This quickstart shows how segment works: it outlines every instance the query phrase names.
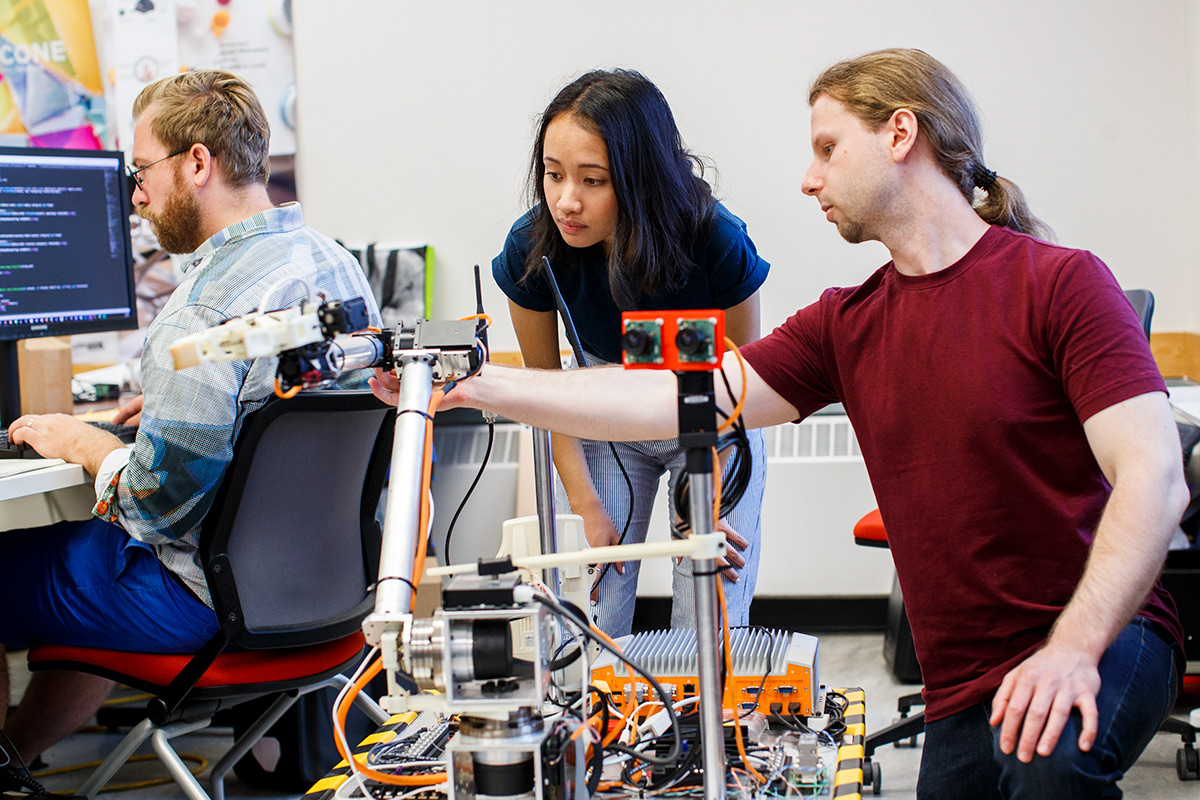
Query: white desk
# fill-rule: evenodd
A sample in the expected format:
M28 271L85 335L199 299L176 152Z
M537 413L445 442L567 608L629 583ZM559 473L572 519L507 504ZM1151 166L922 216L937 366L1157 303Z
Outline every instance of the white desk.
M89 483L88 477L80 465L67 463L59 463L15 474L0 477L0 502L31 495L39 494ZM42 461L42 459L35 459L31 461Z
M44 525L66 519L87 519L96 500L91 477L78 464L60 463L50 466L0 478L0 531Z

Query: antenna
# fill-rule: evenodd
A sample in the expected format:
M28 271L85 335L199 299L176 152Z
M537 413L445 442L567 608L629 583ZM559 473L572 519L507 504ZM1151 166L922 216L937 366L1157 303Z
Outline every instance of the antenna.
M485 351L488 351L487 326L486 322L482 315L485 313L483 304L481 287L480 268L477 263L474 267L475 293L476 291L477 306L476 313L480 315L476 322L476 335L481 342Z

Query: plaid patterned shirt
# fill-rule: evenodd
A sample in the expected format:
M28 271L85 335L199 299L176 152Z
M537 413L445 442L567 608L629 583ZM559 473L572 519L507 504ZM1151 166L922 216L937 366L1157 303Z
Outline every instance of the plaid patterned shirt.
M173 370L170 346L179 339L255 311L265 299L264 310L294 306L308 295L303 280L330 299L366 298L370 306L372 325L381 325L375 302L359 263L334 241L304 226L300 205L291 203L262 212L216 233L185 261L183 280L148 329L141 364L145 402L138 435L127 462L99 492L93 514L121 526L133 538L152 546L160 560L209 606L212 602L198 558L199 526L226 471L244 416L262 406L273 393L277 358L203 364L180 371ZM343 377L343 386L364 385L366 375L362 373Z

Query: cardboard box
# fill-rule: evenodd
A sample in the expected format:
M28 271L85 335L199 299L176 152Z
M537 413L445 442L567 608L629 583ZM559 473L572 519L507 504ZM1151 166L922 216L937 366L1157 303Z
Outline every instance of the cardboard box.
M68 337L47 337L23 340L18 344L18 367L20 379L21 408L24 413L73 413L73 397L71 389L72 372L71 345Z
M416 596L416 601L413 612L415 618L428 618L432 616L434 610L441 607L441 597L442 579L423 576L417 587ZM437 565L438 561L435 557L431 556L425 560L425 569Z
M72 353L73 373L119 364L119 333L115 331L72 335L68 340Z

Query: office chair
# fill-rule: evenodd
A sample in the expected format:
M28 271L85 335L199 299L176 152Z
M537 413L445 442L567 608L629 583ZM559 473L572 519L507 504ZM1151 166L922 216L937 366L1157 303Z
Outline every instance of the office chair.
M924 728L924 711L910 714L912 707L924 704L921 694L903 695L898 702L899 719L893 724L866 736L864 743L864 786L870 784L873 795L881 792L879 765L872 762L871 758L876 749L887 744L915 746L917 737ZM885 659L897 679L906 683L921 683L920 669L915 657L910 629L899 584L896 579L889 599L884 644ZM1200 779L1200 764L1194 745L1197 730L1188 723L1169 716L1160 726L1160 731L1180 735L1184 745L1177 753L1177 772L1180 780ZM887 548L887 536L879 510L875 509L860 519L853 529L855 544ZM1148 289L1125 290L1125 294L1136 312L1145 333L1149 338L1155 298ZM1181 441L1196 445L1196 438L1180 424ZM1172 572L1172 555L1168 554L1164 577ZM1182 556L1195 556L1191 551L1183 551ZM1185 457L1190 455L1190 447L1185 448ZM1187 577L1194 580L1194 569Z
M375 513L390 456L395 412L364 391L321 391L273 401L246 418L230 464L202 528L199 549L221 630L194 655L161 655L48 644L34 645L28 657L31 670L68 669L100 675L153 694L142 722L133 729L77 792L91 799L147 738L189 800L210 799L170 744L170 738L208 727L216 710L268 695L276 699L210 772L211 800L224 800L224 776L301 695L323 687L348 683L342 673L360 661L365 643L358 626L373 606L381 536ZM366 697L361 706L377 724L388 716Z
M1142 325L1145 334L1149 339L1151 331L1151 324L1155 303L1153 294L1149 290L1141 289L1123 290L1126 297L1130 302Z
M1200 657L1200 649L1195 641L1197 630L1189 630L1189 615L1195 616L1195 611L1187 606L1183 599L1197 600L1193 586L1200 568L1200 550L1169 550L1161 579L1164 586L1176 600L1185 632L1185 652L1189 661ZM1195 748L1197 730L1189 722L1168 716L1160 726L1159 731L1179 735L1184 745L1176 753L1177 775L1181 781L1200 779L1200 755ZM1154 296L1148 289L1124 290L1126 295L1142 323L1145 334L1149 337L1154 307ZM1200 437L1200 429L1177 417L1177 425L1184 457L1185 470ZM1198 676L1185 675L1181 678L1186 685L1193 684Z

